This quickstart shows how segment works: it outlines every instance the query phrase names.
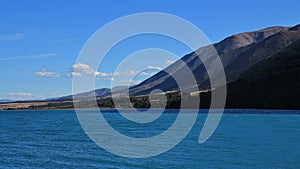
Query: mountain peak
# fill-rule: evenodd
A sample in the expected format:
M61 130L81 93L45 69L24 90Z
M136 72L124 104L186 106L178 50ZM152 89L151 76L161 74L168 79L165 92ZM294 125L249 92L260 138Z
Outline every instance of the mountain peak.
M287 30L290 27L276 26L272 26L274 27L270 27L263 29L259 30L250 32L238 33L240 34L233 35L227 38L226 38L220 42L215 44L216 49L221 53L222 53L238 48L249 45L255 43L256 43L268 37L281 31Z
M297 25L289 29L290 30L294 31L299 30L300 30L300 24Z
M281 26L270 26L272 27L268 27L260 30L254 31L251 32L279 32L280 31L289 29L291 27Z

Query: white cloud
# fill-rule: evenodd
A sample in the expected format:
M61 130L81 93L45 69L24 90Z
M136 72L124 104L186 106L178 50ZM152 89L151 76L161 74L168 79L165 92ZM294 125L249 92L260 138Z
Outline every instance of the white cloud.
M113 76L120 76L122 74L119 72L115 72L114 71Z
M151 76L155 73L149 73L145 71L140 72L140 73L135 70L130 69L116 72L112 73L113 72L99 72L90 67L88 64L79 63L72 65L73 70L74 71L66 76L69 77L80 77L86 75L90 76L103 77L108 77L103 80L115 80L111 78L114 76L116 77L119 76L135 76L133 75L142 76ZM152 70L156 71L158 70L162 70L162 68L161 67L149 66L144 70Z
M78 64L74 64L72 67L74 71L83 72L89 74L93 74L95 72L89 65L80 63L76 63Z
M145 69L150 70L162 70L162 68L161 67L149 66Z
M72 67L75 73L83 73L87 75L98 76L105 77L114 75L112 74L114 73L110 73L100 72L96 71L88 65L86 64L80 63L76 63L78 64L74 64Z
M0 40L7 41L16 40L20 40L25 38L25 36L26 35L17 33L15 34L10 34L0 35Z
M113 74L111 75L118 76L136 76L134 75L139 76L150 76L154 74L152 73L145 72L148 71L154 71L161 70L161 68L160 67L148 66L145 70L145 71L142 71L140 72L130 69L127 70L122 72L116 72Z
M95 74L95 76L99 76L104 77L111 76L114 74L112 73L98 72L97 71L93 74Z
M1 97L5 97L6 99L17 100L21 100L36 99L42 99L46 97L43 95L38 95L32 94L28 92L11 92L4 95L1 95ZM49 96L49 94L46 95Z
M60 77L60 74L59 74L55 72L51 72L44 70L37 72L34 73L38 76L50 78L53 78Z
M169 60L166 60L165 64L168 65L172 64L176 61Z
M151 76L152 74L153 73L142 72L137 75L142 76Z
M33 95L30 93L22 92L18 92L20 93L8 93L7 96L12 98L17 97L29 97Z
M71 72L71 73L66 76L69 77L81 77L83 75L81 73L77 72Z

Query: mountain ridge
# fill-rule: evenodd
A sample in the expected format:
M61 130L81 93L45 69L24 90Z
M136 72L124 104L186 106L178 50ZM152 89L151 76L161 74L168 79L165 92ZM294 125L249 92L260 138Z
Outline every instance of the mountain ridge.
M255 64L256 62L252 63L245 61L240 55L249 55L257 52L256 56L260 56L260 50L265 51L268 44L270 47L270 42L285 42L290 40L290 37L295 34L297 35L295 39L291 40L291 42L284 43L283 46L276 44L273 46L280 47L276 50L271 49L269 53L263 55L263 59L268 56L273 54L288 46L294 41L300 38L299 25L293 27L275 26L255 31L241 33L234 35L232 35L215 44L202 47L191 53L185 55L180 59L183 61L197 73L193 74L198 77L197 82L200 83L204 83L202 88L199 84L199 89L206 89L210 87L209 80L206 70L201 61L196 53L202 53L203 56L210 57L209 53L214 46L219 55L225 69L226 77L228 82L232 82L240 77L238 76ZM130 87L130 96L146 95L156 88L158 88L164 91L174 91L178 90L178 85L170 75L163 71L162 70L149 78L138 84ZM105 98L110 96L111 92L108 87L102 96L98 91L103 89L95 89L97 98ZM174 69L171 71L175 72L180 69L181 65L177 62L176 62L164 69ZM287 38L283 40L279 38L280 36L287 37ZM247 62L242 64L236 62ZM92 96L92 91L90 91L90 96ZM292 34L292 35L284 36L287 34ZM235 69L239 71L231 71ZM232 69L227 67L232 66ZM294 33L290 31L296 31ZM70 100L71 96L68 97Z
M206 70L198 56L200 52L200 57L211 58L216 58L212 54L215 47L218 54L222 62L225 69L226 70L229 64L239 57L241 53L242 53L250 49L254 45L268 38L273 35L278 33L289 29L289 27L284 27L277 26L251 32L242 33L228 37L218 43L200 48L193 52L184 56L180 59L185 62L191 69L195 76L198 83L199 84L203 83L203 85L199 87L200 90L210 88L209 79ZM147 94L155 88L158 88L164 91L168 88L170 90L174 90L178 89L177 83L173 80L171 76L161 71L139 84L130 88L131 95L136 95ZM250 36L253 38L246 41L240 41L240 37L244 37L246 36ZM176 62L165 69L170 69L170 67L180 67L174 64L179 64ZM228 41L232 40L235 42L230 42L231 45L227 46ZM228 81L232 81L239 77L232 77L233 78ZM169 85L162 85L163 82ZM248 44L250 40L253 43ZM239 38L238 42L234 41ZM227 75L226 73L226 78L228 78ZM264 39L261 38L264 37Z

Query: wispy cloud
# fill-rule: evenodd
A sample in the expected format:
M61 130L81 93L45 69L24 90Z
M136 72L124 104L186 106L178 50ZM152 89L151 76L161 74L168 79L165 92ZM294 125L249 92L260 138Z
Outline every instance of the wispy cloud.
M165 64L168 65L172 64L176 61L170 60L166 60Z
M141 72L137 75L144 76L151 76L153 74L151 73L145 72Z
M126 70L122 72L123 71L117 72L116 73L115 71L114 76L132 76L137 74L138 73L134 70L129 69L127 70Z
M43 95L37 95L27 92L11 92L9 93L3 94L1 95L0 93L0 97L12 100L21 100L36 99L41 99L46 97ZM49 96L49 94L46 95Z
M151 76L157 72L158 71L162 70L162 68L153 66L149 66L145 68L144 71L139 72L139 71L134 70L130 69L123 71L116 72L112 75L117 76Z
M10 98L14 98L25 97L29 97L33 95L30 93L24 92L20 92L18 93L7 93L7 96Z
M55 72L50 72L46 70L42 70L42 71L35 72L35 76L36 75L41 77L54 78L60 77L60 74Z
M0 35L0 40L3 41L9 41L16 40L20 40L25 38L25 34L21 34L17 33L18 34L8 34L2 35L4 34Z
M153 66L149 66L145 69L148 70L162 70L162 68L161 67Z
M0 58L0 61L7 61L12 60L23 59L27 59L40 58L47 57L56 56L60 55L57 53L48 53L44 54L30 55L24 56L8 57L4 58Z
M79 63L72 65L72 67L73 71L65 76L68 77L84 77L89 76L89 77L93 76L98 77L107 77L103 79L106 80L115 80L111 77L126 76L151 76L157 72L158 71L162 70L162 68L160 67L150 66L146 67L144 71L140 72L131 69L115 72L114 73L110 72L101 72L97 71L92 68L87 64ZM152 72L147 72L150 71Z

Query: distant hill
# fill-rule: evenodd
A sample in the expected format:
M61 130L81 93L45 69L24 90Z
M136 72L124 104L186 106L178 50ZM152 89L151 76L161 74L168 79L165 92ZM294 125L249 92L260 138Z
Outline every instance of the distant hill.
M0 99L0 103L4 103L13 102L13 100L5 99L1 100Z
M110 97L112 92L113 91L109 88L103 88L99 89L95 89L97 90L81 93L80 94L65 96L57 98L50 99L50 100L57 101L62 100L60 101L71 100L73 99L73 96L76 96L78 98L85 98L85 99L93 97L100 98L98 99L103 98ZM128 87L122 86L117 86L112 89L115 91L119 91L119 93L122 93L123 89Z

